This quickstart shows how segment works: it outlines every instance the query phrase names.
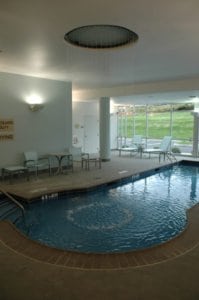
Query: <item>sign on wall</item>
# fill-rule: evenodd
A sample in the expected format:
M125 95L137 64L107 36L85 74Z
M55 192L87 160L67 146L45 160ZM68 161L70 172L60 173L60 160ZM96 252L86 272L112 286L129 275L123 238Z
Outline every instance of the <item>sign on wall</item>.
M14 133L13 135L14 127L14 120L12 119L1 119L0 117L0 141L13 140L14 138Z

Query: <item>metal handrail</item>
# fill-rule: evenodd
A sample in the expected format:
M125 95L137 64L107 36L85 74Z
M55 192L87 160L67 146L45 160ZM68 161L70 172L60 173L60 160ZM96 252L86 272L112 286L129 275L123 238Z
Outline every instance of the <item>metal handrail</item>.
M6 196L13 202L16 204L14 205L17 205L22 211L23 217L25 212L24 206L20 203L12 196L8 193L1 187L0 188L0 192L1 192Z

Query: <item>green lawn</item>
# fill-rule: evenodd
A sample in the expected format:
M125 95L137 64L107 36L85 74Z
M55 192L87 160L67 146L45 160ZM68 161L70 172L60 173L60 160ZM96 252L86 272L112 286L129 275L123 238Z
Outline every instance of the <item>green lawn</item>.
M191 114L191 112L186 110L187 111L177 111L173 112L172 131L172 136L174 139L187 140L192 139L193 131L193 117ZM170 130L170 116L171 118L170 112L153 112L148 114L148 138L161 138L166 135L170 135L171 131ZM145 136L147 135L146 128L146 117L145 113L139 113L132 116L127 116L127 124L122 123L120 127L120 132L123 136L127 135L127 137L131 138L134 132L133 127L135 123L135 134L139 134ZM125 135L125 125L127 129ZM133 120L134 117L134 122Z

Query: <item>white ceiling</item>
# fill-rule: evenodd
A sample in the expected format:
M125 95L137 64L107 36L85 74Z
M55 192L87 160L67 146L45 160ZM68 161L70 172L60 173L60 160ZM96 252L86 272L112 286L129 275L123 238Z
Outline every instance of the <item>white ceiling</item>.
M180 91L176 92L171 92L167 93L167 92L162 93L148 94L133 95L118 97L113 97L112 99L115 105L125 105L134 104L138 105L151 104L164 104L185 103L193 103L197 104L199 102L199 98L189 91Z
M66 81L72 81L74 90L93 89L134 85L142 83L159 82L195 78L199 78L199 40L198 36L199 26L199 0L116 0L112 1L106 0L59 0L55 1L51 0L0 0L0 7L0 57L0 71L36 76ZM112 50L92 50L80 48L67 44L64 40L64 34L76 27L92 24L112 24L126 27L136 32L140 36L137 44ZM196 88L184 91L179 95L186 98L193 94L199 95ZM161 97L158 93L149 94L145 93L145 101L150 98ZM168 95L178 98L176 91ZM125 98L130 100L133 96Z

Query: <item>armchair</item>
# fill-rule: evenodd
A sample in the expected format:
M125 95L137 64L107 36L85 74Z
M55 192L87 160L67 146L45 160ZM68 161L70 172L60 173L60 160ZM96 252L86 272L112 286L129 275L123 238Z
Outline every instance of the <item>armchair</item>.
M72 156L73 164L74 162L81 163L81 168L85 167L84 166L84 162L86 162L86 169L87 167L87 163L89 158L89 154L87 153L83 153L81 147L77 147L71 146L73 147L69 147L68 151Z
M35 151L27 151L29 152L24 152L24 156L25 160L24 161L24 166L28 168L29 171L35 171L37 177L38 176L39 169L40 170L48 169L49 175L51 175L51 168L50 164L49 159L48 157L39 157L37 152Z

